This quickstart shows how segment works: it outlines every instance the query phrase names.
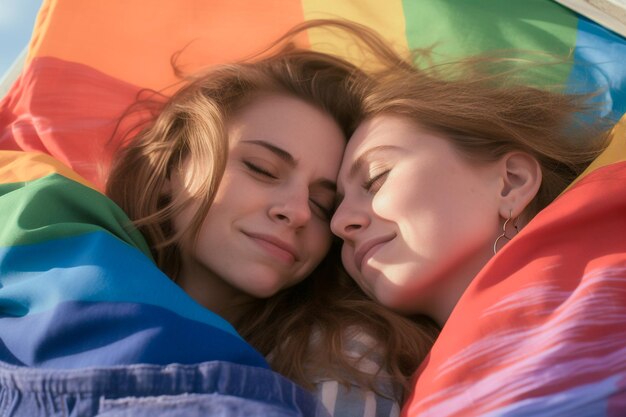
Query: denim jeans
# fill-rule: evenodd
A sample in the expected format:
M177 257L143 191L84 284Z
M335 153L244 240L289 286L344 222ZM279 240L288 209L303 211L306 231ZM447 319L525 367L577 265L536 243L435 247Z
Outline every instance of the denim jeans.
M63 370L17 367L0 362L0 416L48 417L53 416L149 417L242 416L284 417L291 416L328 416L326 410L312 395L285 378L267 369L218 361L189 365L133 365L112 367Z

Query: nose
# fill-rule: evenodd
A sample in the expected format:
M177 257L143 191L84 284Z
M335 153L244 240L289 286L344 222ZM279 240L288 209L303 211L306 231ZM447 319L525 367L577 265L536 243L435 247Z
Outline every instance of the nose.
M269 215L273 220L284 223L293 228L300 228L305 226L311 219L311 208L309 202L309 194L308 187L305 189L299 188L291 190L287 192L278 193L274 201L269 210Z
M352 240L357 233L367 228L370 223L370 218L364 210L355 207L346 200L344 200L338 207L331 220L331 229L333 233L345 241L348 240Z

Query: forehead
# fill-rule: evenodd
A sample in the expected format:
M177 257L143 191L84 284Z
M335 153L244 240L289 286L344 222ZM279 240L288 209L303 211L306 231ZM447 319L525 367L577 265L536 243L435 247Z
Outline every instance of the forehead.
M269 142L291 153L296 157L305 155L313 149L317 149L316 154L343 152L346 141L340 128L331 115L315 106L301 99L287 95L279 94L264 94L256 97L236 112L229 121L227 126L232 147L242 139L254 139Z
M346 151L344 162L352 161L359 157L362 153L374 147L385 146L410 147L415 140L415 136L419 128L414 122L407 118L391 115L382 115L367 120L361 123L349 141Z
M416 134L419 129L417 125L408 118L391 115L381 115L364 121L360 124L348 142L340 170L339 177L339 185L348 180L355 175L357 171L367 164L368 160L377 155L383 154L393 148L396 152L406 150L413 150L415 146Z

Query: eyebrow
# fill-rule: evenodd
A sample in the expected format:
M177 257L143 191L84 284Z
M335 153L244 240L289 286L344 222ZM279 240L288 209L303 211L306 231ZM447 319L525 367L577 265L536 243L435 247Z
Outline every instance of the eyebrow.
M294 168L297 164L297 161L290 153L283 149L265 141L261 140L245 140L241 142L243 143L261 146L270 151L287 163Z
M348 178L353 179L357 175L359 171L371 156L373 154L389 151L396 151L402 149L396 146L385 145L381 145L369 149L361 154L352 165L349 171Z
M242 143L260 146L268 150L273 153L290 166L295 168L297 165L297 160L290 153L283 149L265 141L261 140L243 140ZM336 192L337 188L336 182L325 178L322 178L315 182L318 185L333 192Z

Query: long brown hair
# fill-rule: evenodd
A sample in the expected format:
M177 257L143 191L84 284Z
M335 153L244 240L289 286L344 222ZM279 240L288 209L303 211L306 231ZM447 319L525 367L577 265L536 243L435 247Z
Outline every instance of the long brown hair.
M351 64L340 58L288 45L274 54L252 62L242 62L219 66L187 78L187 83L163 104L156 100L141 103L145 108L158 109L158 115L119 152L113 164L106 186L106 193L123 208L149 242L157 265L175 280L179 272L180 260L177 243L183 236L193 242L215 195L225 168L228 146L225 126L232 114L259 94L281 93L305 100L333 116L347 137L352 133L360 106L359 97L352 90L349 80L356 79L360 72ZM193 196L202 199L202 205L195 214L188 231L173 232L169 220L186 207L190 200L170 201L165 190L170 174L188 156L194 177L205 179Z
M403 58L398 56L373 78L375 80L363 101L363 117L367 119L386 114L393 114L408 118L422 128L446 138L470 161L480 163L494 161L508 152L522 151L531 155L538 161L542 172L542 182L537 194L522 214L524 221L529 220L559 195L600 153L606 147L610 128L616 121L610 117L598 118L598 104L592 104L592 99L597 93L569 94L563 92L563 86L547 84L536 86L529 83L528 73L540 67L563 65L565 58L553 57L553 63L545 62L545 55L538 54L542 61L524 60L503 57L501 53L494 52L488 55L470 57L453 62L429 66L419 65L396 65L396 61ZM410 58L420 60L414 53Z
M157 265L174 280L180 269L179 241L184 238L193 241L210 207L224 171L228 148L225 127L233 113L260 94L277 93L287 94L307 101L332 115L349 138L360 118L363 87L368 85L367 76L353 64L334 56L295 47L291 41L299 34L312 27L333 27L353 33L363 44L375 49L379 38L369 30L347 22L333 21L311 21L297 26L262 53L245 61L218 66L186 78L183 87L171 97L164 99L157 94L138 103L138 109L147 112L149 119L145 127L125 143L114 162L106 187L107 194L123 208L148 241ZM251 302L234 325L244 338L270 359L273 368L309 388L318 374L362 386L376 388L377 376L360 371L358 359L347 356L345 346L348 328L358 329L378 342L370 347L386 359L380 364L391 374L389 384L397 388L399 400L407 388L409 377L426 354L437 330L428 319L424 319L424 326L386 310L365 296L354 282L341 273L336 244L321 265L303 282L270 298ZM166 194L166 183L171 173L188 156L195 176L205 180L194 192L203 202L196 214L189 230L174 234L170 220L186 207L187 201L171 201Z

